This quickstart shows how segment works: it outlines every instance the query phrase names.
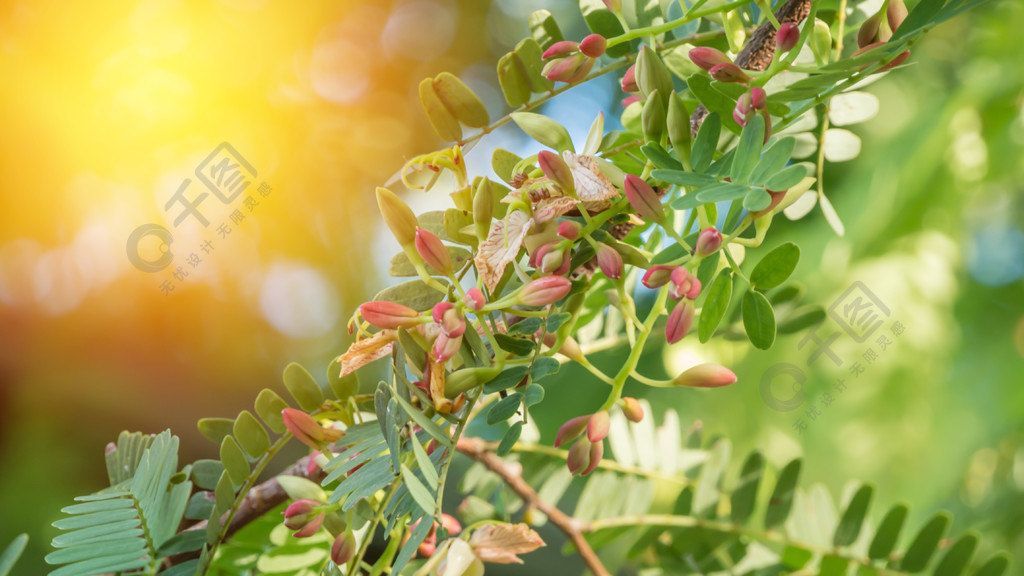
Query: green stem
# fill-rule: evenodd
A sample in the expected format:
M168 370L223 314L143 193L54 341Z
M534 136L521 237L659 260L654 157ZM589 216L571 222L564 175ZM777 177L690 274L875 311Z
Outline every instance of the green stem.
M607 47L610 48L629 41L647 36L654 36L665 33L705 16L712 14L726 12L738 7L750 4L752 0L735 0L735 1L703 9L691 10L683 17L658 25L634 29L624 34L608 39Z
M625 465L605 457L598 465L599 469L618 472L626 474L671 482L675 484L689 485L694 482L684 476L667 474L654 470ZM569 451L540 444L518 443L513 447L512 452L541 454L565 461Z
M645 346L646 341L651 332L654 325L664 309L668 294L668 284L659 290L656 300L645 320L639 335L625 363L616 376L612 384L612 390L607 399L599 410L610 410L621 397L622 390L631 373L635 370Z

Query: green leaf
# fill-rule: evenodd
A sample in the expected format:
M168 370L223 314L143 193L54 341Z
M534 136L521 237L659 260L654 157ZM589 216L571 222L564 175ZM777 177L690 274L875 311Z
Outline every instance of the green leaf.
M236 441L233 437L227 435L221 443L220 454L220 459L224 465L225 469L230 477L235 488L239 487L244 483L248 476L250 469L246 457Z
M117 485L133 477L142 457L153 441L153 436L138 432L130 433L123 431L119 434L115 450L105 456L107 472L111 487ZM214 441L219 443L219 437Z
M233 431L234 436L245 452L252 458L257 458L266 452L270 447L270 442L269 437L266 431L263 427L249 411L243 410L235 420Z
M868 554L870 558L874 560L887 558L894 549L908 513L908 507L904 504L898 504L891 508L880 523L870 546Z
M234 424L234 420L227 418L202 418L197 422L197 427L199 431L203 436L212 441L219 444L225 437L231 434Z
M762 188L753 188L744 196L742 205L744 209L754 212L767 208L771 203L772 199L770 194Z
M452 444L451 438L446 434L442 428L424 414L415 408L399 394L394 397L410 417L418 425L433 438L449 448Z
M991 557L984 565L975 572L973 576L1002 576L1009 567L1010 559L1009 555L1005 552L1000 552Z
M790 334L798 332L815 325L821 322L827 316L824 308L819 305L809 305L811 306L802 307L794 311L779 323L777 330L779 334Z
M224 470L224 466L219 460L203 459L193 463L191 471L193 483L199 488L207 490L212 490L216 485L220 477Z
M742 467L738 484L731 496L731 517L733 522L737 524L743 524L749 519L755 509L757 493L764 472L765 460L759 452L753 451L747 458Z
M497 376L485 384L483 389L485 393L489 394L515 386L525 378L529 370L529 366L514 366L504 370Z
M496 455L502 457L506 456L512 449L518 440L521 434L523 426L523 422L519 421L512 424L503 436L496 451Z
M796 140L792 137L787 136L777 141L766 150L760 160L754 168L750 175L749 182L755 185L763 186L768 179L783 169L792 155L795 146Z
M0 556L0 576L7 576L25 549L28 541L28 534L20 534L8 545Z
M705 172L710 165L716 151L721 129L721 119L717 112L711 112L704 120L694 140L691 155L691 166L695 172Z
M401 466L401 474L406 487L415 501L424 512L427 517L432 517L436 511L436 504L431 493L414 474L403 463ZM429 518L426 519L429 524Z
M767 298L761 293L750 289L743 297L742 306L742 314L745 330L752 344L757 348L764 350L769 349L774 342L776 335L776 326L773 309Z
M287 365L283 374L284 385L292 396L303 410L311 412L320 408L324 401L323 394L319 386L307 370L299 364L293 362Z
M734 100L712 86L710 78L703 73L697 73L687 78L687 85L695 97L713 114L718 114L723 126L736 133L740 133L741 128L731 117L735 104Z
M781 559L782 564L790 568L797 570L802 568L813 558L814 554L810 551L790 545L787 545L782 554Z
M826 554L822 559L820 567L818 572L818 576L845 576L850 561L846 558L832 554Z
M419 85L418 91L421 103L431 125L439 137L443 140L450 142L461 140L462 136L462 129L458 121L445 105L434 89L434 82L432 78L424 78Z
M697 277L702 286L709 286L713 276L717 270L721 255L721 251L717 251L709 256L702 259L698 267L697 273Z
M732 279L730 270L726 268L719 273L710 287L700 315L698 330L699 341L704 344L711 338L728 309L732 292Z
M563 324L572 318L572 314L565 312L549 315L546 324L546 331L549 333L557 332Z
M770 177L764 185L768 190L776 192L785 191L801 182L807 175L807 171L804 166L797 164L788 167Z
M442 72L433 79L433 88L444 105L457 120L470 127L481 128L487 127L490 121L488 113L479 97L459 78L448 72Z
M194 520L203 520L209 517L214 511L214 504L213 493L209 491L199 491L192 495L186 508L185 517Z
M426 451L420 443L414 438L411 442L417 464L422 473L428 485L431 490L437 490L439 483L439 478L435 467Z
M787 242L777 247L763 257L755 267L750 276L751 286L759 291L769 290L783 283L794 271L800 256L800 249L794 242Z
M793 499L801 468L801 459L794 459L781 472L768 503L765 519L765 528L770 530L783 524L791 511Z
M401 574L402 570L411 558L432 528L433 524L430 517L422 517L419 523L411 533L408 541L404 543L394 563L391 568L390 574Z
M255 401L254 406L256 412L266 425L274 432L278 434L284 433L287 429L283 421L282 410L288 407L288 404L276 393L272 390L265 388L260 392Z
M711 447L707 461L703 463L700 479L696 486L693 501L693 509L696 514L711 518L715 517L715 512L720 496L721 481L728 466L731 453L731 442L724 438L719 440Z
M695 191L697 199L702 203L728 201L744 197L750 190L749 186L725 182L708 185Z
M606 38L613 38L624 33L622 26L615 14L608 10L602 0L579 0L580 9L589 30ZM624 55L630 51L631 43L626 42L608 49L606 53L610 57L616 58Z
M528 356L532 354L537 345L532 341L521 338L517 338L502 334L495 334L494 337L499 347L512 354L519 356Z
M233 506L235 498L235 492L230 477L226 470L221 476L214 491L216 516L220 516L229 510Z
M561 365L556 359L549 357L539 357L533 364L531 370L531 378L535 383L559 371Z
M515 154L501 148L496 148L492 154L491 162L492 168L497 176L505 182L511 182L513 175L513 170L516 164L520 162L521 158ZM423 214L420 217L421 225L423 221Z
M833 544L837 547L851 545L856 541L860 533L862 525L867 514L873 494L874 488L869 485L862 485L854 495L842 516L833 538Z
M201 531L193 530L179 533L167 540L158 550L157 556L162 558L177 554L199 550L206 544L206 539L205 534Z
M403 305L416 310L426 310L431 308L445 297L445 294L427 285L421 280L417 279L399 284L385 289L374 295L373 301L388 301ZM444 280L436 280L447 287L448 282Z
M532 335L540 329L543 323L542 319L538 317L528 317L512 325L507 331L508 335Z
M935 569L933 576L961 576L969 563L974 553L978 543L978 537L976 533L972 532L968 532L959 538L951 547Z
M657 169L652 172L652 177L675 185L700 187L712 184L717 183L716 177L701 173L670 169Z
M523 68L516 53L512 51L507 53L498 60L497 67L497 77L504 96L509 106L516 108L528 102L531 96L531 90Z
M548 10L541 9L531 13L528 20L530 32L533 39L541 48L545 50L555 43L564 39L563 35L556 21Z
M665 151L661 146L654 142L651 142L641 147L641 151L657 168L672 172L678 172L684 169L680 162ZM654 178L659 178L655 174Z
M541 402L545 395L545 391L543 387L538 384L530 384L524 392L524 405L528 408Z
M559 152L567 150L574 151L571 139L567 131L562 125L547 117L539 114L528 112L517 112L511 114L512 119L525 133L538 142Z
M398 413L398 404L397 399L392 396L389 399L386 406L385 419L383 426L384 436L389 449L389 453L392 461L392 469L397 473L400 464L402 439L399 434L401 428L404 424L404 419L400 419Z
M761 115L757 115L743 128L740 138L734 153L731 170L731 178L734 183L747 183L751 173L760 158L763 145L765 128L764 119Z
M521 404L523 398L523 394L515 393L508 396L493 404L487 414L486 423L492 425L505 421L517 412Z
M940 512L934 516L919 532L907 550L899 566L901 570L912 573L924 570L948 527L952 519L946 512Z
M89 561L100 561L111 556L128 554L133 552L141 557L146 555L146 541L141 538L127 538L96 545L85 545L59 549L47 555L44 560L49 564L68 564ZM205 543L205 534L201 534Z

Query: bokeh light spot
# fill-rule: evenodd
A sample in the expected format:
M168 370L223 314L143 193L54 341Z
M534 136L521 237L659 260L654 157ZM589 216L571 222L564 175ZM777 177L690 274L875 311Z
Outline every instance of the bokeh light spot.
M294 263L278 263L271 266L264 277L260 298L260 309L265 319L277 330L287 336L294 338L311 338L325 334L334 327L337 322L339 313L339 305L336 288L324 275L311 267Z

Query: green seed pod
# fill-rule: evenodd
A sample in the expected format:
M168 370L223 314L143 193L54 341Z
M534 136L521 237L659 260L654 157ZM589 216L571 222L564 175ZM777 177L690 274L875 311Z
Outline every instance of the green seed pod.
M819 19L815 19L814 26L810 39L811 48L819 65L823 65L830 60L832 47L832 38L830 30L827 24Z

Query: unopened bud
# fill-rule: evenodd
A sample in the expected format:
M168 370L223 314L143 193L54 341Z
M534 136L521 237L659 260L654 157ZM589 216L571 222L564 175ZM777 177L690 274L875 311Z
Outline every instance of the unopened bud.
M574 181L572 173L568 165L559 154L545 150L538 153L538 163L545 176L555 183L567 194L572 195L575 191Z
M603 441L598 442L593 442L590 447L589 460L588 466L586 468L582 473L582 475L589 475L593 470L597 468L603 457L604 446Z
M575 240L578 238L581 227L577 222L566 220L559 223L557 230L557 234L562 237L571 240Z
M362 317L373 326L383 329L411 328L423 322L417 311L403 305L387 301L373 301L362 304L359 309Z
M655 289L665 285L671 280L672 272L679 267L668 265L655 265L648 269L642 279L643 285L648 288Z
M542 55L542 59L556 58L566 56L576 52L579 50L579 43L571 41L563 41L553 43Z
M466 324L464 319L452 303L448 302L440 302L433 307L432 314L433 319L441 326L442 333L450 337L457 337L462 335L466 329Z
M475 311L480 311L486 304L486 300L483 293L480 289L474 287L467 290L466 295L464 299L464 303Z
M444 245L438 237L430 231L421 228L417 228L415 235L415 246L418 253L425 263L439 273L446 276L452 272L452 264L450 256Z
M352 532L346 531L336 537L332 545L330 555L333 562L337 565L343 565L350 561L355 555L357 551L356 541Z
M724 53L714 48L708 47L698 47L690 50L688 54L691 61L699 67L706 71L709 71L716 66L726 63L732 63L732 60Z
M587 430L589 421L591 417L585 415L570 419L559 428L554 444L556 448L574 440L582 435L585 430Z
M689 290L691 285L692 277L688 270L681 266L674 269L671 274L670 279L672 285L669 294L673 298L677 300L682 299Z
M310 499L301 499L295 501L287 507L283 513L285 518L284 523L287 528L296 531L293 537L300 538L311 536L321 529L324 520L325 514L319 510L320 502Z
M737 378L733 372L726 368L720 365L711 363L705 363L693 367L685 371L674 379L673 384L676 386L680 386L704 388L712 388L726 386L736 382Z
M344 432L331 428L325 428L310 415L300 410L286 407L282 412L283 422L290 433L301 442L314 449L319 449L325 444L335 442L343 436Z
M386 224L400 245L404 247L410 247L414 244L418 222L412 210L396 195L386 188L378 187L376 191L377 202L381 214Z
M597 253L598 264L603 273L610 279L618 279L622 277L624 263L621 255L612 247L604 243L599 243Z
M582 39L579 45L579 50L585 55L590 58L598 58L604 54L607 46L607 39L598 34L591 34Z
M750 93L743 93L738 97L736 105L733 111L733 119L741 126L745 127L755 114L753 107L752 97Z
M640 91L635 78L636 70L636 65L632 64L625 72L621 82L621 87L624 92L633 93Z
M640 216L652 222L664 222L664 210L657 194L649 184L642 179L632 174L627 174L624 181L624 189L629 203Z
M688 333L692 326L694 318L694 306L690 300L683 300L673 309L669 316L666 326L666 340L669 344L673 344L683 339Z
M710 75L717 81L728 83L748 83L752 78L736 65L730 62L716 65L709 70Z
M567 458L567 467L572 475L581 475L589 468L592 443L584 436L578 439L570 449Z
M831 32L828 25L820 19L815 19L814 26L810 38L810 45L819 63L823 64L829 61L831 56L832 44Z
M595 60L587 57L581 53L576 53L561 59L549 61L543 68L542 73L548 80L568 83L575 83L584 79L593 67Z
M908 10L903 0L889 0L886 12L887 21L891 30L895 32L908 15Z
M864 21L858 31L857 40L858 46L862 48L878 41L878 35L881 19L881 13L876 13Z
M639 423L644 417L644 411L641 405L637 399L630 397L623 397L622 400L623 404L622 409L625 417L632 422Z
M610 426L610 420L608 411L602 410L594 414L588 419L587 432L587 436L590 441L597 443L602 441L607 437Z
M545 306L554 303L566 296L571 288L571 282L566 278L559 276L549 276L532 281L524 286L517 295L517 303L528 306Z
M794 48L799 38L799 30L797 24L790 22L783 22L780 26L776 34L776 43L777 47L780 52L788 52Z
M750 88L751 104L754 110L761 110L765 109L767 103L766 102L767 95L763 88L755 86Z
M692 300L694 300L698 297L700 293L702 288L700 280L696 277L692 277L689 290L685 293L685 298Z
M722 245L722 237L720 232L714 227L710 227L701 231L698 237L696 245L696 253L703 258L717 251Z

